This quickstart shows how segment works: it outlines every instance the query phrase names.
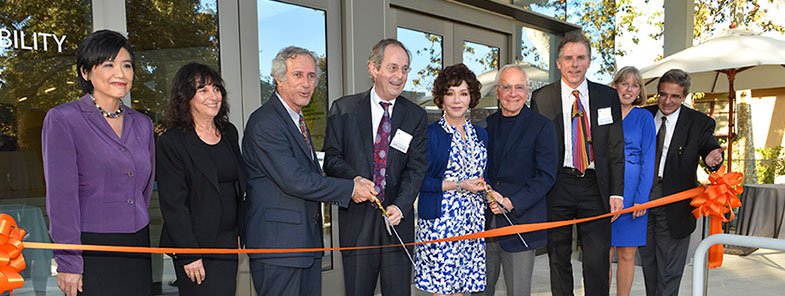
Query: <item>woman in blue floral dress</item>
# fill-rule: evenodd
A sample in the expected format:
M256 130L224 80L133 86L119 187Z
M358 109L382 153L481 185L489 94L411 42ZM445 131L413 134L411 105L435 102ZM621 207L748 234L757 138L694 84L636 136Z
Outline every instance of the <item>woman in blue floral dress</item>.
M435 104L444 111L442 118L428 127L428 139L427 156L429 168L422 186L418 201L418 222L416 236L418 242L468 234L483 231L485 220L484 216L485 210L484 176L486 171L488 135L484 129L474 125L467 120L468 109L476 106L480 97L480 84L475 75L463 63L445 68L434 81L433 95ZM416 250L415 284L418 289L437 295L459 294L484 291L486 286L485 269L485 245L483 239L417 245Z

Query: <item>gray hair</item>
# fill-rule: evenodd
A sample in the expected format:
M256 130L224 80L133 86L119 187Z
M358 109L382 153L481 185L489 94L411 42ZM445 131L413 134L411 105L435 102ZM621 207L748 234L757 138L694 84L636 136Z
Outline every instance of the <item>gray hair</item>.
M496 77L494 85L498 88L499 86L499 81L502 77L502 73L503 73L508 70L513 69L517 69L523 73L523 79L526 80L526 94L527 92L531 98L531 87L529 84L529 74L523 69L523 65L515 64L508 64L501 67L497 73L496 71ZM498 92L496 92L497 96L498 98Z
M400 47L406 52L409 62L411 62L411 54L409 50L399 41L395 39L383 39L376 43L372 48L368 61L370 63L372 63L377 70L381 68L381 64L383 59L386 48L391 45L395 45Z
M295 58L300 55L304 55L312 58L316 66L316 70L317 80L321 73L318 62L318 57L315 52L302 48L294 46L289 46L282 49L277 53L272 62L271 73L274 79L278 79L285 82L286 77L285 75L288 69L287 68L286 61L289 59Z
M527 87L529 83L529 80L528 75L524 68L524 66L516 63L512 63L514 64L507 64L501 67L497 73L495 77L495 85L499 86L499 83L502 73L509 69L517 69L522 72L527 82Z
M691 84L691 79L688 73L680 69L671 69L664 74L660 77L657 88L659 93L660 87L663 83L673 83L678 85L683 88L683 96L686 97L689 93L690 88Z

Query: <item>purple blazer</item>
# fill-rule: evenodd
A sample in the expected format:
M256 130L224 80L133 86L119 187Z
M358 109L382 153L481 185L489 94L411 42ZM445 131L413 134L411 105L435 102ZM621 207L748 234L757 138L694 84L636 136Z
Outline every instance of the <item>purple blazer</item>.
M49 110L44 120L42 131L43 164L46 183L46 202L52 240L57 243L81 244L81 232L106 233L135 233L149 224L148 205L152 194L154 178L154 145L152 123L148 117L124 105L122 138L118 138L108 123L97 109L89 96L84 96L80 100L63 104ZM59 272L83 273L83 262L80 251L56 251L54 253Z

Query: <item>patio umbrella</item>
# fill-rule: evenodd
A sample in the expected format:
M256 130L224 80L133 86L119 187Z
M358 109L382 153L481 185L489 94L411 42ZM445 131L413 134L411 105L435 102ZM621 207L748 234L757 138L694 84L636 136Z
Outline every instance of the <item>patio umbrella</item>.
M728 144L732 141L734 134L735 85L748 89L772 88L785 86L785 40L781 40L763 36L737 28L728 30L724 35L678 52L641 70L647 93L656 93L656 87L660 76L671 69L681 69L690 74L692 81L691 92L708 92L712 93L729 92L729 121ZM732 151L732 145L728 145L728 170L731 171Z

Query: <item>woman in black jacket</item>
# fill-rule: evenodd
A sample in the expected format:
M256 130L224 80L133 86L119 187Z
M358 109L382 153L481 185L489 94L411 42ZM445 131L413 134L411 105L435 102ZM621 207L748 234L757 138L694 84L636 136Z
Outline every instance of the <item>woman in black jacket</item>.
M241 211L245 182L239 146L237 129L228 120L228 106L225 101L226 93L223 82L218 72L205 65L192 63L181 67L173 79L169 107L167 111L167 131L158 138L156 168L161 210L164 218L161 246L187 248L238 248L242 220ZM197 255L173 254L178 287L181 295L234 295L237 270L237 254Z

